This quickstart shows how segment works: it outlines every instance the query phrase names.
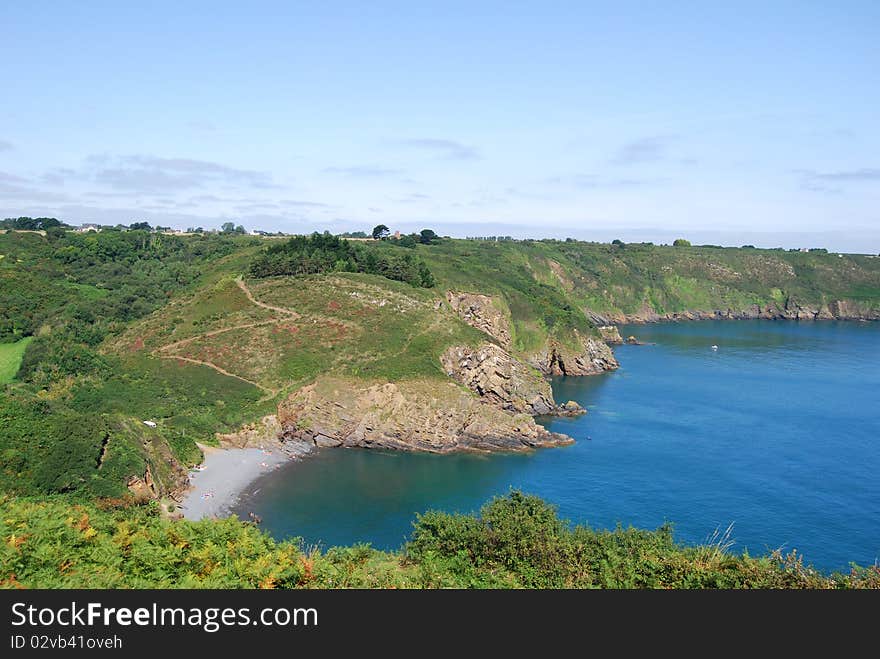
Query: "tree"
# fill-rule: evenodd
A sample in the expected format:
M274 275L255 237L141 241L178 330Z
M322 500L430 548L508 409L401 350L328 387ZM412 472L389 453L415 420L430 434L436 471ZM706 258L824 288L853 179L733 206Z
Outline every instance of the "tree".
M49 242L55 242L64 237L65 237L66 231L63 226L50 226L46 231L47 238Z
M692 243L688 240L682 238L678 238L680 239L676 239L673 243L673 246L678 247L690 247Z
M221 231L227 234L235 232L235 224L232 222L226 222L221 225Z
M235 233L240 234L242 235L246 233L246 232L245 228L241 225L237 225L234 230Z
M374 227L372 231L372 235L373 239L378 240L387 238L390 234L390 230L385 224L381 224Z
M419 242L423 244L432 244L439 240L438 236L433 230L429 229L423 229L420 233Z
M145 221L136 222L129 225L129 229L134 230L138 230L151 231L151 225Z
M612 245L621 246L621 247L625 245L625 243L619 239L616 239L612 241Z
M397 245L402 247L409 248L415 248L417 244L417 234L408 234L400 237L396 242Z

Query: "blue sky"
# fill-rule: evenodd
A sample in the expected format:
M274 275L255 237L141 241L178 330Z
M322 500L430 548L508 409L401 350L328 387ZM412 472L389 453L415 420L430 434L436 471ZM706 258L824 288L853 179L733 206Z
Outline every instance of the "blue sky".
M880 252L880 2L663 3L515 2L418 3L356 2L145 3L29 1L0 4L0 216L50 214L75 223L148 221L164 225L210 227L232 218L250 228L291 231L369 229L380 222L406 231L427 227L455 236L491 234L666 241L681 235L703 243L824 246L847 251Z

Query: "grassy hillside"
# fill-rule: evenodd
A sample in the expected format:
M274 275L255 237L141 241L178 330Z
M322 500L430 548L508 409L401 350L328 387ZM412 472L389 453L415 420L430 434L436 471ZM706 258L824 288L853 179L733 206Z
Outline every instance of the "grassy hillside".
M410 542L400 552L379 552L365 545L327 549L305 548L297 542L276 542L253 525L233 520L173 523L160 517L154 505L123 509L89 504L72 504L62 499L0 498L0 587L46 588L567 588L880 588L880 569L854 567L850 573L825 576L805 566L796 554L761 557L731 554L721 545L689 547L676 543L668 526L654 531L618 528L610 532L569 525L558 518L554 509L539 499L513 492L488 503L477 516L429 512L417 518Z
M679 547L666 529L599 531L562 525L543 503L516 495L490 504L479 517L427 514L418 520L412 542L400 553L381 553L362 547L307 552L294 543L276 543L251 526L232 521L193 524L163 520L154 504L133 507L128 485L135 480L140 495L158 497L185 482L186 467L201 460L197 444L276 411L279 402L306 383L343 381L354 388L391 381L435 391L434 382L453 388L438 358L451 345L475 346L494 339L466 324L446 301L447 291L484 294L509 329L512 352L523 359L553 342L578 347L579 337L595 334L591 312L609 316L791 304L826 305L842 299L864 317L880 311L880 258L746 249L684 248L547 241L499 242L447 240L432 245L363 243L348 263L316 248L308 253L312 274L251 278L252 266L264 256L265 242L248 237L205 236L173 237L138 231L82 235L53 230L46 233L0 233L0 493L4 493L0 523L0 579L7 586L335 587L340 586L877 587L876 568L828 578L806 569L795 558L730 556L719 548ZM297 268L296 253L262 267ZM360 268L415 281L415 285L364 272Z
M836 300L850 300L872 310L880 310L880 257L794 252L748 248L679 247L640 244L616 245L570 241L479 241L447 240L438 245L417 247L417 254L426 261L438 281L438 286L501 294L508 300L515 323L524 324L537 317L548 328L579 325L585 309L613 316L634 315L647 308L659 314L688 311L743 310L751 305L784 304L789 300L818 307Z
M203 236L177 237L134 231L82 235L54 230L46 235L13 232L0 235L0 352L6 389L0 407L5 410L0 435L0 476L7 492L67 492L93 496L125 493L127 479L150 472L160 491L172 486L182 467L200 459L195 441L211 443L216 432L228 432L273 411L285 395L321 377L354 378L369 382L446 380L439 357L450 345L476 345L492 338L465 324L444 301L447 290L487 294L495 311L509 324L512 351L524 361L551 342L577 347L578 337L595 333L589 312L615 316L629 314L786 304L790 299L817 306L837 299L850 300L862 310L880 310L880 258L767 250L615 245L544 240L509 242L443 240L437 244L402 247L392 241L358 244L356 258L340 261L341 242L300 241L310 269L331 269L323 274L250 278L249 273L266 255L268 242L248 237ZM405 277L426 263L434 286L427 288L373 274L337 271L364 267ZM296 268L297 252L280 252L278 267ZM81 425L84 437L65 442L63 426ZM158 423L154 430L143 425L144 419Z
M244 271L262 244L252 239L215 236L181 238L136 231L80 235L64 231L46 234L10 232L0 235L0 354L3 358L5 381L17 376L0 394L0 491L27 494L63 492L76 497L122 496L130 478L151 478L158 494L177 486L186 473L181 467L201 460L195 441L213 437L215 430L233 430L265 409L256 403L262 394L251 385L239 384L199 365L152 361L139 354L110 354L100 346L179 295L211 285L227 273ZM162 422L153 430L141 421L155 418Z
M207 363L255 384L270 398L308 382L320 374L343 374L372 379L395 380L410 377L444 377L438 357L447 346L455 344L476 344L488 338L460 321L454 314L433 308L435 293L374 275L341 273L326 275L239 280L225 278L193 294L182 296L142 322L135 323L106 347L117 354L146 354L173 362L176 358Z

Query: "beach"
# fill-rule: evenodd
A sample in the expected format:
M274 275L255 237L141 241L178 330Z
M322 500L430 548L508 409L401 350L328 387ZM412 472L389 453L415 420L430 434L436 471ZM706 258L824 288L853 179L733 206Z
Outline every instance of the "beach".
M262 474L272 470L296 457L276 446L267 446L263 448L231 448L227 449L200 445L204 455L204 462L190 472L190 487L185 494L180 507L185 519L192 520L227 516L230 508L234 505L242 491Z

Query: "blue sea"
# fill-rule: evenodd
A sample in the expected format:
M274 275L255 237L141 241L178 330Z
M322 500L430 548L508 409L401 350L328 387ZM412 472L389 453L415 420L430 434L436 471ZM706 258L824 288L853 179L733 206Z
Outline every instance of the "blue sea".
M545 419L546 427L575 437L575 445L523 454L475 455L438 455L331 449L303 462L287 465L253 483L238 512L253 511L263 517L263 527L278 538L301 536L308 545L328 546L368 541L378 548L398 548L408 537L415 514L430 509L471 512L488 499L516 487L557 504L561 515L573 522L611 529L618 524L650 528L672 521L678 541L700 543L732 524L733 550L761 554L777 549L798 550L807 562L823 570L845 570L851 562L873 565L880 555L880 324L831 322L718 321L620 327L623 335L635 334L644 344L616 347L620 370L595 377L553 379L556 401L576 400L590 411L577 419Z

